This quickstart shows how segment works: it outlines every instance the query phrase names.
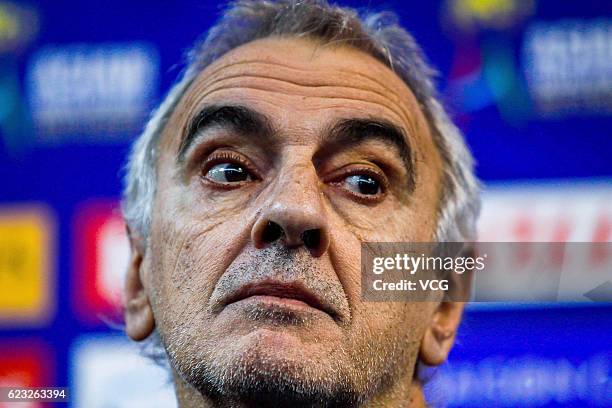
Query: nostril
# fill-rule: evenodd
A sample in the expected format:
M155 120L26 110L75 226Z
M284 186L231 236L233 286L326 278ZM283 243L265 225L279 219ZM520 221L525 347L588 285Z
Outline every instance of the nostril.
M321 233L319 229L313 229L304 231L301 235L301 238L305 246L309 249L316 249L320 246L321 238Z
M262 241L266 243L271 243L275 241L280 238L283 232L282 228L276 223L271 221L268 221L264 229L262 236Z

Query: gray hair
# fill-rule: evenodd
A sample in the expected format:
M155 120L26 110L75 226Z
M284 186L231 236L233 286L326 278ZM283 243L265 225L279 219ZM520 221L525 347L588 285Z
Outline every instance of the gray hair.
M355 9L331 5L325 0L239 0L231 3L218 21L187 55L186 68L161 104L152 115L143 132L134 143L127 164L122 206L125 220L133 233L147 240L152 218L152 209L156 191L156 171L157 147L160 136L172 112L198 74L210 64L234 48L257 39L276 36L313 38L324 44L340 43L360 50L376 58L387 66L404 81L414 94L429 124L434 141L441 155L443 163L442 195L438 210L438 223L435 237L436 241L471 241L476 239L476 220L480 209L479 184L473 172L473 160L461 134L438 101L433 82L434 73L414 38L400 26L396 15L389 12L359 14Z

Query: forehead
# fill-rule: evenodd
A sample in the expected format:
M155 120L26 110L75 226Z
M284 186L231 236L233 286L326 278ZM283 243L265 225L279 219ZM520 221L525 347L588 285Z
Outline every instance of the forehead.
M245 104L271 117L278 129L302 129L302 137L310 131L313 135L335 118L342 117L380 118L392 122L405 129L406 133L415 139L416 144L427 144L431 141L425 119L412 92L400 78L386 66L372 56L351 47L335 45L323 45L313 40L301 38L267 38L248 43L231 51L210 65L197 76L177 106L170 119L172 126L168 126L172 135L164 136L166 147L178 146L180 135L184 134L190 119L196 115L202 107L211 104Z

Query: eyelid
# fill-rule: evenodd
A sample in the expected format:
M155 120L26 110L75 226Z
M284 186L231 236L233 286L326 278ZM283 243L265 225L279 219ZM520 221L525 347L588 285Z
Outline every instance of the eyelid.
M191 132L185 136L185 139L189 137L192 139L189 146L185 150L183 146L184 141L181 142L181 146L179 146L179 154L178 158L179 162L184 162L188 160L192 156L198 152L201 148L201 144L200 139L204 138L206 131L204 130L196 129L193 135L191 135Z
M201 167L201 172L204 176L214 165L227 162L236 163L246 168L254 180L260 180L262 177L260 171L243 155L231 150L223 150L217 149L207 155L206 159L202 163Z
M191 141L188 147L184 150L179 149L179 155L178 159L179 163L186 163L201 162L203 158L209 155L217 149L230 148L237 143L239 143L235 133L222 126L212 125L201 129L197 129L191 137Z
M389 189L389 181L381 170L374 170L371 165L355 164L351 164L343 167L325 178L323 182L334 184L352 175L365 174L371 176L377 180L381 185L382 194L386 193Z
M367 166L355 167L355 165L348 165L334 172L323 180L324 182L329 184L334 188L340 190L343 195L364 205L375 205L383 200L387 196L390 189L389 181L382 171L373 170L371 165ZM352 191L345 187L340 185L343 180L348 177L357 174L365 174L374 177L378 182L379 180L381 190L379 194L371 195L362 194Z

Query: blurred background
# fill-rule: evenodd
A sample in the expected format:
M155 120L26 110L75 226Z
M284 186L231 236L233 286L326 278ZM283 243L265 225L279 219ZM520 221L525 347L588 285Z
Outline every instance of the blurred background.
M174 405L166 374L140 355L122 334L116 307L129 250L118 208L123 163L129 146L178 73L183 52L217 18L219 4L203 1L8 1L0 0L0 386L70 386L72 407L162 407ZM343 3L372 10L394 9L440 71L439 87L446 105L463 131L478 162L477 173L485 185L483 214L480 227L482 241L612 241L612 2L589 0L507 0L373 1ZM427 389L433 406L612 406L612 305L596 302L598 293L612 290L608 280L580 302L560 304L471 304L448 364L433 373Z

